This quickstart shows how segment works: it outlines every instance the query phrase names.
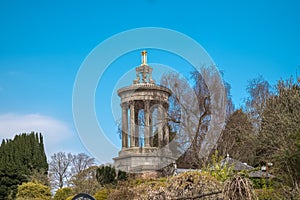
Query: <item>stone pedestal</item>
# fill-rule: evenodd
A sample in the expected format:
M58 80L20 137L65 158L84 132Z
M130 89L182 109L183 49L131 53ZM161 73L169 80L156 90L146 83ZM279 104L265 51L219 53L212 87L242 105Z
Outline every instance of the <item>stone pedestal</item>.
M117 169L131 173L141 173L149 171L155 171L160 169L174 162L176 160L171 156L171 152L166 150L163 152L158 150L158 149L154 147L144 148L146 147L142 148L132 148L125 150L121 150L118 157L114 158L114 165Z

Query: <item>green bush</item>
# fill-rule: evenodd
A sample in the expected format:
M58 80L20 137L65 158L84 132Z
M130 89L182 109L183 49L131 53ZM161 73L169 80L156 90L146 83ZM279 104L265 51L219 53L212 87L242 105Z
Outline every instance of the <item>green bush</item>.
M218 180L222 182L223 182L230 178L234 175L233 166L230 166L226 163L224 163L222 164L223 157L218 155L218 151L215 151L214 155L212 155L212 162L211 166L207 167L202 171L206 171L209 173Z
M118 175L117 180L119 181L123 181L127 180L127 173L123 171L118 171Z
M72 195L73 192L71 188L65 187L67 188L61 188L57 190L53 200L63 200L67 199L70 195Z
M285 199L284 196L281 195L279 191L272 189L256 189L255 192L259 200L276 200Z
M252 180L253 188L256 189L261 189L266 188L266 183L265 179L257 178L250 178L251 182Z
M51 196L50 189L48 186L43 185L39 183L27 182L28 183L23 183L23 184L18 186L17 199L18 200L23 200L27 199L36 200L50 200Z
M96 171L96 175L97 181L98 181L100 185L110 184L115 183L116 173L115 168L110 166L101 166L103 167L99 167Z
M276 184L277 182L271 179L267 180L264 178L250 178L251 182L252 180L253 188L256 189L266 189L266 188L268 189L273 188L274 185L274 188L277 187Z
M95 199L98 200L106 200L108 197L109 192L108 189L102 189L98 190L96 194L94 196Z
M74 196L75 195L71 196L69 196L69 197L65 199L67 200L72 200Z
M114 167L110 166L100 166L96 171L96 178L99 184L103 186L107 184L114 184L118 181L123 181L127 180L127 173L123 171L116 171Z

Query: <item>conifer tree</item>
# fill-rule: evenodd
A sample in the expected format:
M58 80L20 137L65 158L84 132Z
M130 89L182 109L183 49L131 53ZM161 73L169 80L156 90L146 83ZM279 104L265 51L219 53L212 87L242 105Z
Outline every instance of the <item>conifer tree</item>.
M3 138L0 148L0 199L14 199L16 194L18 185L24 182L30 181L31 174L38 172L47 175L48 167L47 160L44 149L43 138L41 134L35 133L33 132L29 134L24 133L15 136L13 140L9 139L5 140Z

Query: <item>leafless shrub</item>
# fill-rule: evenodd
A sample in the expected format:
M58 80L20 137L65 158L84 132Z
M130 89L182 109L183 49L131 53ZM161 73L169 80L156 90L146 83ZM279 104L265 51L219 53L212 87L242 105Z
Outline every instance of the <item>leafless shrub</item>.
M232 178L225 181L224 189L223 190L224 200L242 200L240 199L247 200L257 200L257 198L254 192L251 181L249 179L238 174Z

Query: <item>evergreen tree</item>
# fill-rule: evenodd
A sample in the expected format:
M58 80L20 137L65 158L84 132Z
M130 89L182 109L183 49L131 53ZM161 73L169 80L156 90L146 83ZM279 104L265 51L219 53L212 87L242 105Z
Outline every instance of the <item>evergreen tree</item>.
M29 134L24 133L19 135L16 135L13 140L9 139L5 140L3 138L0 148L0 199L14 199L17 191L17 187L24 182L30 181L30 177L31 177L33 173L43 173L46 177L48 169L47 159L45 154L43 140L42 135L33 132Z
M253 131L253 127L250 119L247 114L240 109L238 109L226 120L226 125L219 138L217 144L217 149L221 156L225 157L228 153L232 158L239 160L243 162L254 164L255 154L254 145L255 141L256 143Z
M96 172L96 177L100 185L113 184L115 182L116 176L116 171L114 167L108 166L101 166L103 167L99 167Z

